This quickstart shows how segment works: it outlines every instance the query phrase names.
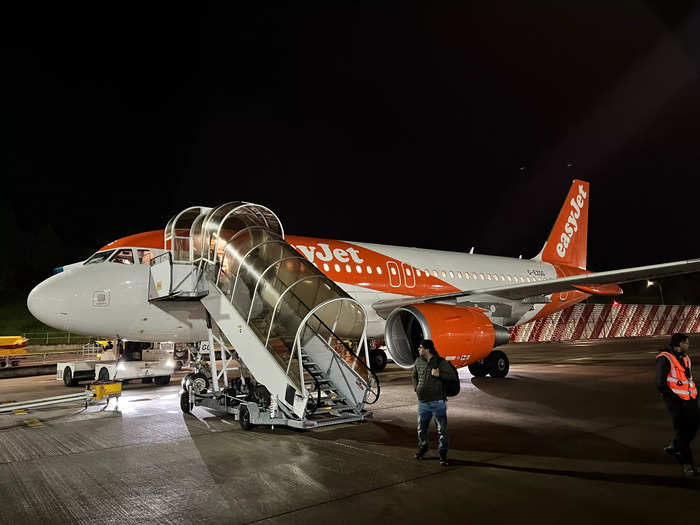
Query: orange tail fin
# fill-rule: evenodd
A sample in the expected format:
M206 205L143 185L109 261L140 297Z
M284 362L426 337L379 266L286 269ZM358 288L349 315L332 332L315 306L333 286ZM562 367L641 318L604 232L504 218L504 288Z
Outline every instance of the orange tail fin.
M589 194L589 183L581 180L574 180L549 237L539 255L534 259L546 262L585 269L587 258L587 241Z

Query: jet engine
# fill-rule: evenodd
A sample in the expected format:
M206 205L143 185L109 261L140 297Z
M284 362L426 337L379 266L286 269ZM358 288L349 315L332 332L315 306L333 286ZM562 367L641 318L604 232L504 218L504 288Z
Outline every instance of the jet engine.
M449 360L456 368L485 360L494 347L509 342L510 336L509 330L493 323L485 314L485 310L469 306L460 306L429 303L419 303L395 309L386 320L385 337L388 350L393 360L399 365L405 368L411 368L418 355L418 346L423 339L431 339L440 355Z

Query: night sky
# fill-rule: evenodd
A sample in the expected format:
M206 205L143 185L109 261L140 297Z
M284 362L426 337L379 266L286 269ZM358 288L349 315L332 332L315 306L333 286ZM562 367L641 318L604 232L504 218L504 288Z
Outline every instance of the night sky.
M1 211L5 254L0 289L23 290L48 276L52 267L81 260L115 238L163 227L170 217L191 204L214 206L236 199L261 203L277 213L288 233L400 245L500 255L532 257L542 248L573 178L591 182L588 268L602 270L700 257L696 232L700 163L700 11L689 2L616 2L612 5L564 2L482 2L455 7L436 3L296 3L285 9L229 2L228 7L193 4L190 11L170 5L108 4L97 7L35 6L3 13L3 142L7 160Z

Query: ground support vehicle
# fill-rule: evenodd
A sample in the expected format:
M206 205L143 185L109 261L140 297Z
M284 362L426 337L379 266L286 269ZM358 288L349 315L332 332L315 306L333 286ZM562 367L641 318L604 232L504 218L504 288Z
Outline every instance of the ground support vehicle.
M257 426L287 426L300 429L309 429L336 424L361 421L372 415L363 405L375 403L379 395L379 384L376 376L354 353L350 359L332 351L326 351L328 362L315 362L312 353L301 351L306 387L309 393L301 418L288 407L297 397L293 394L286 399L287 404L279 403L266 387L253 377L237 352L216 336L211 337L218 342L221 349L221 367L215 359L209 360L211 344L204 342L191 351L194 358L194 371L181 380L180 401L181 410L186 414L198 406L232 415L245 431ZM359 367L363 368L367 383L351 376L349 371ZM229 377L228 371L234 372L234 377ZM345 383L337 386L336 381Z
M136 379L140 379L144 382L154 382L158 385L165 385L169 383L171 374L175 371L175 364L168 353L154 352L139 343L125 342L121 351L117 349L110 349L106 350L99 344L86 345L83 349L83 359L69 362L62 362L57 364L56 380L62 380L66 386L76 386L79 381L88 380L110 381L115 380L123 381Z
M26 358L28 353L26 348L28 340L22 336L0 336L0 368L9 367L15 367L19 365L20 360Z

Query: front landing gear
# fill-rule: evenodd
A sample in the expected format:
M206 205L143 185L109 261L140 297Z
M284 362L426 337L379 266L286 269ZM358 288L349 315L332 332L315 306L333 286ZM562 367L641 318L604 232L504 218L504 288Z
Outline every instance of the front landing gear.
M494 350L485 358L468 366L469 371L475 377L485 377L487 374L494 378L501 378L507 376L509 369L509 360L506 354L499 350Z

